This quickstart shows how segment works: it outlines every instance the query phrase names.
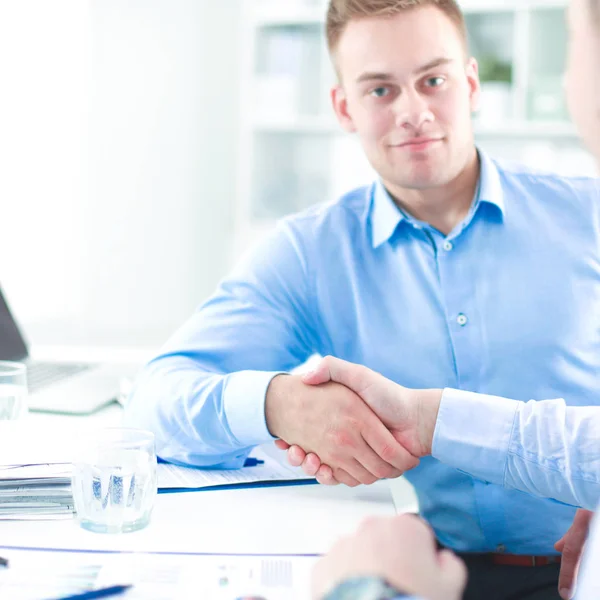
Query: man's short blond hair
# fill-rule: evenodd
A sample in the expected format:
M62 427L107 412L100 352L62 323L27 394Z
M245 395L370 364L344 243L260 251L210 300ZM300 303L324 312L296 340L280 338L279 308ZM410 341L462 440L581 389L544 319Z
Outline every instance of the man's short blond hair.
M467 30L463 13L455 0L330 0L326 21L326 33L328 46L331 54L335 52L342 34L350 21L362 18L388 16L392 16L407 10L411 10L419 7L431 5L436 7L444 13L456 26L466 49L468 45Z

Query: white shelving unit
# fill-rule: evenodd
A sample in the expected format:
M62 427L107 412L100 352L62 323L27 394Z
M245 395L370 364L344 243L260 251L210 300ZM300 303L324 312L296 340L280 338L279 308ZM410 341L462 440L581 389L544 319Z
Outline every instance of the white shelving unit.
M316 203L330 200L357 186L372 181L374 174L355 140L341 132L330 107L329 90L334 80L327 52L324 31L327 0L245 0L242 37L242 84L240 158L234 255L238 256L259 237L272 228L277 219ZM562 86L566 47L565 0L463 0L461 4L466 16L472 54L479 60L482 79L482 111L473 118L478 144L496 156L519 160L532 166L569 174L596 174L595 162L580 146L573 125L569 122Z

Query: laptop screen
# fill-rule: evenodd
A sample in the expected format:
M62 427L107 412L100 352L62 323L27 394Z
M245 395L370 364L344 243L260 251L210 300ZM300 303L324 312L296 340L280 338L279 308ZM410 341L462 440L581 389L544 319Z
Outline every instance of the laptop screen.
M0 360L21 360L27 357L28 353L25 342L11 313L7 303L0 288Z

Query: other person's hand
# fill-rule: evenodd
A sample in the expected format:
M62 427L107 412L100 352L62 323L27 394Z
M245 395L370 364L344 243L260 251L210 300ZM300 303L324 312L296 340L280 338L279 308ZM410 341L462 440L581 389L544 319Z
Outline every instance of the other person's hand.
M297 445L322 458L329 467L336 480L350 486L373 483L379 479L396 477L418 464L418 460L397 441L381 421L357 394L341 384L330 382L317 386L310 386L303 382L300 376L278 375L272 381L267 391L265 410L267 426L272 435L282 439L288 444Z
M346 579L363 576L375 576L383 578L398 591L419 596L428 600L460 600L466 584L467 572L463 562L448 550L438 551L433 532L419 517L403 515L390 518L375 518L367 520L354 535L338 541L331 551L314 566L312 587L314 600L321 600L340 583Z
M561 567L558 586L561 597L565 600L570 599L573 594L580 562L588 535L593 512L583 509L579 509L576 513L573 523L567 532L555 545L555 549L562 553Z

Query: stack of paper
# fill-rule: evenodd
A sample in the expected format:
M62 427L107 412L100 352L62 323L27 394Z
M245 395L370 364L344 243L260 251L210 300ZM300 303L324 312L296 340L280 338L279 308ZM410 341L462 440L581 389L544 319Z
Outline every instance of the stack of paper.
M71 516L74 508L70 482L70 476L71 468L70 464L30 464L22 465L0 466L0 520L15 519L59 518Z
M70 518L75 510L71 489L71 476L75 450L71 435L65 432L43 430L26 422L0 422L0 520L15 519L45 519ZM315 481L300 470L287 465L284 452L277 450L272 444L255 450L252 455L251 466L233 470L201 469L165 464L158 464L158 488L165 491L170 490L197 489L283 484L298 481Z
M25 419L17 421L0 421L0 520L21 519L52 519L72 517L74 506L70 483L72 455L72 436L56 430L50 431L46 428Z

